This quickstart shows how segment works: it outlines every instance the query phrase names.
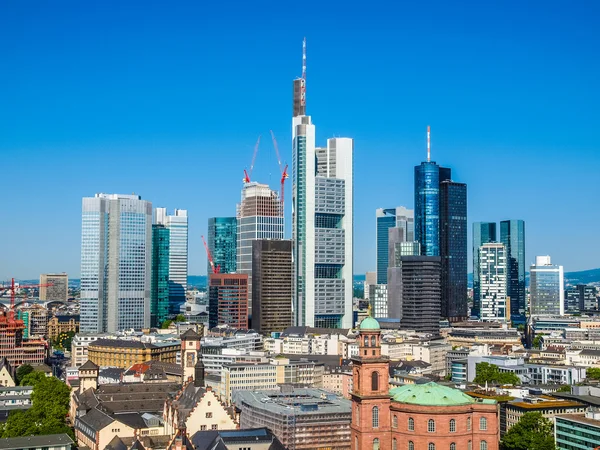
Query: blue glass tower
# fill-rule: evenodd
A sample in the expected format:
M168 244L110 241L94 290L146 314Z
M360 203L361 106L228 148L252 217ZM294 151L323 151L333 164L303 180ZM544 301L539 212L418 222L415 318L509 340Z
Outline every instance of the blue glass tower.
M214 217L208 219L208 240L207 244L212 255L215 266L220 266L220 273L235 273L237 269L237 221L236 217ZM207 262L207 273L211 273L210 263Z
M154 224L152 227L152 259L151 282L151 300L150 304L151 326L156 327L160 326L168 317L169 313L169 239L170 231L165 225Z
M479 317L481 304L480 275L480 248L483 244L497 242L496 223L484 222L474 222L473 227L473 297L474 295L472 315Z
M393 209L378 209L376 212L376 245L377 259L376 264L377 280L377 284L387 284L388 255L389 229L396 226L396 211L394 207Z
M439 243L439 196L440 168L435 162L427 161L415 167L415 240L421 243L422 256L439 256L440 252Z
M510 298L511 320L514 323L525 323L525 310L526 306L525 293L525 226L523 220L506 220L500 222L500 240L505 245L507 253L508 276L507 277L507 294Z

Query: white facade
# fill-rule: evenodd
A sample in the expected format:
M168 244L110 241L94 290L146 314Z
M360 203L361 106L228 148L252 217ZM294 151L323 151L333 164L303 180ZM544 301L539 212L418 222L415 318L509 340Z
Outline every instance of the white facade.
M185 297L187 289L188 263L188 216L186 210L179 209L175 209L174 215L167 215L166 208L156 208L155 212L156 216L155 223L166 227L169 231L169 301L170 313L177 314L180 312L180 307L185 301Z
M536 264L531 266L530 271L530 303L531 315L564 315L564 275L563 266L552 265L550 256L536 256Z
M480 247L479 256L480 280L480 304L481 302L480 317L482 321L505 321L509 310L507 303L507 265L506 250L504 245L500 243L486 243Z
M377 284L377 272L366 272L364 284L364 300L368 301L369 299L369 286L372 285Z
M388 318L388 293L386 284L375 284L369 286L369 300L372 310L373 317L378 318Z
M112 332L129 328L147 328L150 324L150 305L152 238L152 204L136 195L104 194L96 194L96 196L83 198L82 205L81 287L81 331L90 333L107 331Z

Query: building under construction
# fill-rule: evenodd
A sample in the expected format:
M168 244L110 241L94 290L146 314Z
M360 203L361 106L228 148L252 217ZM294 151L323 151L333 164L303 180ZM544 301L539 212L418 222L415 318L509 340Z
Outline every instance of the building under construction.
M0 315L0 358L5 357L14 368L22 364L40 364L44 362L47 354L47 349L46 342L42 340L24 340L23 335L26 326L22 320L14 319L8 314L4 313Z

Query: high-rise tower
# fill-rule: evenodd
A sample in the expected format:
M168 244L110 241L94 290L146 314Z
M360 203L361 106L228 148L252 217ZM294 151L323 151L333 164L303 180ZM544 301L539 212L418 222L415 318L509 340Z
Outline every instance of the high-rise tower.
M387 284L387 279L389 240L390 228L399 228L400 238L403 242L409 242L414 241L414 211L401 206L401 207L386 209L381 208L376 210L376 239L377 259L376 263L377 277L377 284Z
M473 309L470 315L479 316L481 296L480 281L480 258L479 254L481 245L488 243L496 242L496 223L490 222L475 222L473 225L473 243L472 247L473 255Z
M237 217L214 217L208 219L208 234L207 238L209 251L213 258L214 265L220 267L220 273L235 273L237 266ZM210 263L207 258L207 274L212 271Z
M510 308L511 320L513 324L524 323L525 319L526 300L525 295L525 226L523 220L506 220L500 222L500 240L505 246L507 254L507 264L508 268L507 281L507 294L510 298Z

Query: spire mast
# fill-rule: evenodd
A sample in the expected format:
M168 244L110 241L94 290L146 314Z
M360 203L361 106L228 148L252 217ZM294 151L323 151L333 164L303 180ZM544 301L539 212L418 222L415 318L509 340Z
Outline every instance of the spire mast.
M430 137L430 127L428 124L427 129L427 162L430 162L431 160L431 156Z
M302 67L302 79L305 80L306 80L306 36L303 40L303 48Z

